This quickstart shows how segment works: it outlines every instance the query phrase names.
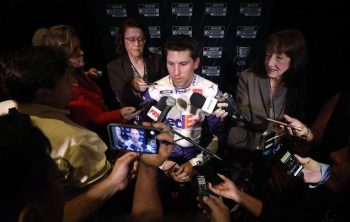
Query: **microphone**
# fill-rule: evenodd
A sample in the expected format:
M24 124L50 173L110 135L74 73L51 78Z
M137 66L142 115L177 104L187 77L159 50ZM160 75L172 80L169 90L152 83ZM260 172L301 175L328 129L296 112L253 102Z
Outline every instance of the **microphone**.
M162 96L164 97L161 97L156 106L151 106L151 107L148 112L147 115L149 117L154 121L157 121L159 118L162 112L163 109L164 111L166 104L166 100L169 98L166 96Z
M245 121L236 103L231 95L227 93L222 93L220 90L215 97L216 98L210 97L205 98L202 94L198 93L193 93L190 98L190 100L191 104L208 114L212 114L215 108L217 108L217 103L220 102L226 103L229 105L223 109L228 112L228 115L235 119L245 122Z
M174 107L176 104L176 99L172 97L168 97L165 101L165 106L158 118L157 121L158 122L164 122L167 115L173 106Z

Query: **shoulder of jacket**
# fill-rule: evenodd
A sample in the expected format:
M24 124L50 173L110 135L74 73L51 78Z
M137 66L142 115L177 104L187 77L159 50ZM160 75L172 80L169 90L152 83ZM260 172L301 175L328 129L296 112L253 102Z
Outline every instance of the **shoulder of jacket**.
M128 57L126 56L122 56L113 60L108 63L107 62L107 67L110 67L122 64L128 62Z

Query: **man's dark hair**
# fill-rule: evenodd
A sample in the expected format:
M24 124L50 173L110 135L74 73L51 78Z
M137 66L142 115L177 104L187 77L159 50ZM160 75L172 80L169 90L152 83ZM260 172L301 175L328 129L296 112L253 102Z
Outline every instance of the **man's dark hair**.
M197 59L199 56L199 46L197 41L193 38L187 35L176 35L166 41L164 49L164 55L166 56L168 51L183 51L188 50L190 51L190 55L193 60Z
M56 84L64 75L68 66L65 54L62 50L45 46L24 48L9 54L0 59L0 63L1 67L0 71L3 76L8 93L16 102L30 103L34 101L36 91L40 88L46 88L51 89L55 88Z

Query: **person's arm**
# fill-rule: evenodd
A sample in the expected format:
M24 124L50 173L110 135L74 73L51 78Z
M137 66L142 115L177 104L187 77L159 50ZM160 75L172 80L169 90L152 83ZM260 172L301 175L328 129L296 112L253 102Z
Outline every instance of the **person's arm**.
M151 221L155 219L161 218L163 216L163 212L160 197L158 192L157 181L157 169L156 167L145 165L141 160L139 167L137 175L136 183L132 208L132 213L134 217L142 218L146 217L148 219L145 221Z
M157 136L157 140L162 141L159 147L159 154L142 154L140 158L140 164L137 176L132 209L132 213L133 217L154 220L162 217L163 214L161 202L158 191L157 182L157 168L163 164L167 159L171 153L173 148L173 136L169 133L162 133ZM152 125L157 128L163 129L165 125L161 123L156 123Z
M112 171L106 178L94 185L88 190L80 194L71 200L66 202L64 208L64 217L63 221L67 222L74 221L80 221L84 220L88 218L107 200L112 196L119 191L124 189L127 186L129 178L135 173L136 169L136 163L135 162L131 171L130 170L130 164L136 159L137 155L136 153L128 153L117 159Z
M118 109L110 111L103 111L101 108L90 102L78 101L73 101L69 103L68 108L70 111L70 118L79 124L86 127L93 125L94 126L101 126L106 125L111 122L126 123L132 118L138 115L134 107L125 107L121 109Z
M303 179L305 183L308 183L310 188L314 188L324 183L328 180L329 176L330 165L321 163L318 162L309 157L303 158L295 154L294 155L303 166L302 172L303 174Z

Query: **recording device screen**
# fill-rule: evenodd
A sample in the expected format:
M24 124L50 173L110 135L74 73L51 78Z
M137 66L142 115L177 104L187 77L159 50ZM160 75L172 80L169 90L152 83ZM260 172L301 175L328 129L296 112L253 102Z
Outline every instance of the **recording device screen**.
M282 163L284 167L287 171L288 173L294 176L298 176L303 168L303 165L294 157L292 153L291 153L284 147L283 143L279 143L274 147L272 152L279 158Z
M118 149L122 150L138 152L143 153L158 153L158 149L159 143L156 139L156 137L159 132L158 130L150 127L145 127L134 125L130 125L113 123L108 125L108 131L111 147L114 149Z

